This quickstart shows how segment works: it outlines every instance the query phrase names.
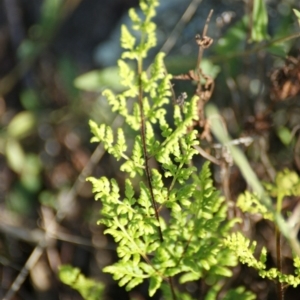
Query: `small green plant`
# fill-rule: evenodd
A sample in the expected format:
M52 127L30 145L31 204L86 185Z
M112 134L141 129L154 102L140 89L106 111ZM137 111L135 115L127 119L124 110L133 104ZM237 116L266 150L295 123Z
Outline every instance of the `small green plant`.
M84 299L89 300L97 300L102 299L103 296L104 286L101 282L97 282L91 279L86 278L80 271L79 269L68 265L64 265L59 268L59 272L58 275L61 281L65 284L70 286L81 294Z
M207 111L210 118L214 118L216 121L212 122L214 132L224 144L229 148L235 162L240 168L243 173L245 178L255 192L246 191L240 195L237 201L237 205L244 213L259 214L264 219L274 222L275 231L274 233L276 244L276 266L267 270L266 264L267 256L267 248L262 248L258 260L254 255L257 244L256 240L252 242L240 232L236 232L228 236L225 241L225 245L234 251L241 263L253 268L258 271L259 276L273 280L277 286L277 292L279 299L284 299L284 291L285 287L290 285L296 287L300 284L299 243L297 239L297 235L299 230L299 205L289 217L287 221L284 220L282 214L282 207L283 199L287 196L300 196L300 180L296 172L293 172L286 169L282 172L278 172L274 183L267 183L261 184L249 164L242 152L233 145L228 144L228 135L224 130L214 107L210 107ZM294 275L290 274L284 274L282 270L281 237L281 232L289 242L293 251L293 255ZM276 197L276 208L274 208L271 201L271 197Z
M233 232L233 227L240 220L227 218L227 205L225 200L213 186L209 164L205 162L199 171L193 162L193 157L198 154L199 133L194 127L195 122L199 120L199 101L201 101L201 86L197 86L198 93L186 101L176 101L170 81L173 77L166 72L163 53L158 53L147 72L144 66L149 50L156 45L155 25L152 21L159 0L140 0L140 7L144 17L139 16L134 9L130 9L129 14L133 24L131 30L124 25L121 29L121 45L124 51L118 63L119 71L119 79L124 91L116 95L111 89L103 92L112 111L124 119L125 126L117 128L105 123L100 124L90 121L93 142L102 143L106 151L120 162L121 179L103 177L99 178L89 177L96 200L100 200L102 204L101 216L98 223L106 226L104 233L112 236L117 244L118 261L102 270L112 275L128 291L145 281L149 282L149 295L153 296L159 288L166 299L193 299L193 296L182 292L182 284L203 280L209 288L205 291L205 299L233 299L255 300L254 295L243 287L226 290L224 279L232 276L231 268L240 262L256 269L259 276L277 281L282 289L282 284L297 286L300 282L300 261L298 256L294 256L295 275L285 275L279 267L266 270L266 248L262 249L258 259L253 255L257 244L248 239L240 232ZM292 193L297 194L299 190L295 185L281 186L282 176L281 172L275 185L266 185L266 192L262 187L249 165L240 154L230 151L255 193L247 191L239 197L238 206L247 213L260 213L264 218L275 222L278 235L288 227L282 225L281 206L283 197ZM251 40L260 41L267 38L266 27L267 20L264 1L255 1L254 13L260 16ZM270 197L277 193L277 210L272 209ZM193 73L194 79L198 74L199 84L204 75L200 69ZM167 111L172 111L173 119L167 118ZM291 179L295 184L295 176L289 173ZM132 30L138 33L133 35Z
M136 39L125 25L122 26L121 44L124 51L122 57L118 62L122 86L126 89L116 96L110 89L103 92L113 110L122 116L130 129L125 129L135 132L132 150L128 148L130 136L126 138L124 128L118 128L116 132L107 124L97 125L94 121L90 121L93 142L102 142L107 152L122 162L120 170L125 173L124 191L120 188L123 184L106 177L88 179L92 184L96 199L101 201L103 205L99 222L107 227L104 233L112 235L118 245L117 250L119 261L111 266L105 267L103 271L113 274L114 279L130 290L145 280L149 280L149 295L153 296L163 283L168 286L170 299L183 299L177 291L177 285L203 278L210 285L220 288L219 282L222 278L232 276L229 268L237 264L236 257L228 247L224 247L224 239L237 220L226 221L226 206L224 200L214 188L208 163L204 164L200 172L193 166L192 159L197 152L194 147L199 143L196 130L191 129L194 121L198 119L197 107L198 97L194 96L182 106L176 105L172 106L174 127L166 120L167 108L172 95L170 82L171 76L165 72L162 52L157 55L148 73L143 69L144 61L149 50L156 44L155 25L152 21L158 0L140 1L140 7L144 15L142 20L133 8L129 12L133 24L132 29L141 33L140 40ZM127 108L131 98L137 99L131 111ZM128 61L136 62L136 72L131 66ZM150 166L151 161L156 161L156 168Z
M233 234L227 237L225 244L236 253L240 262L256 269L262 278L267 278L276 282L280 299L284 299L284 287L290 285L296 288L300 283L300 259L298 255L293 255L294 274L284 274L282 270L281 239L280 231L277 226L275 226L276 246L276 269L275 267L267 269L266 265L267 255L267 249L263 247L258 261L253 254L256 249L256 243L254 240L252 243L239 232ZM299 196L300 192L300 180L297 174L286 169L283 171L277 174L274 184L266 183L265 186L270 195L276 198L276 209L279 214L282 209L282 202L285 196ZM255 214L260 214L265 219L274 221L274 217L258 199L257 195L256 195L247 191L238 198L237 205L243 212ZM291 224L295 229L293 234L297 235L299 227L299 220L295 224Z

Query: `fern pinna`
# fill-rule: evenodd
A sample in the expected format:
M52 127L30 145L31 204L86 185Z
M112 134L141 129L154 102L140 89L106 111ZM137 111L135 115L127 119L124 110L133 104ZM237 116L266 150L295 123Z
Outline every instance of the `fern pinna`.
M128 290L149 279L149 295L152 296L164 284L163 290L173 299L192 299L187 295L180 295L176 288L177 284L205 278L209 284L214 284L215 295L220 286L216 283L222 276L232 276L228 267L236 265L237 260L229 248L223 247L223 239L227 234L235 221L226 222L226 207L223 200L213 187L208 162L203 165L200 172L192 165L192 158L197 152L193 147L198 144L197 131L191 129L193 121L197 119L197 97L195 96L182 106L173 105L173 126L168 122L166 116L166 105L170 104L171 93L170 86L171 75L166 73L163 61L164 53L157 54L148 73L142 67L149 50L156 45L155 25L152 21L158 1L154 0L140 1L140 8L144 17L140 17L134 9L129 10L129 14L133 24L132 29L140 34L138 40L124 24L121 29L121 45L124 51L118 63L121 82L125 90L116 96L110 89L103 92L113 111L122 116L130 130L136 132L133 147L128 148L129 143L123 128L113 129L110 125L104 124L99 125L90 120L90 125L93 136L92 142L101 142L109 153L122 162L120 170L127 174L124 185L126 189L121 191L117 180L105 177L88 179L93 185L96 200L100 199L103 205L99 222L107 227L104 233L113 236L117 246L118 262L105 268L104 272L112 273L114 278ZM131 110L127 103L132 99L136 99ZM156 162L157 168L150 167L151 160ZM134 184L138 179L139 185Z

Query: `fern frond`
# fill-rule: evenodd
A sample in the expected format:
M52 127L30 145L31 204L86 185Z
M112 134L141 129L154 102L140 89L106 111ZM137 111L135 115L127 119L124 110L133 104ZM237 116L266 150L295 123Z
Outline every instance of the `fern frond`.
M138 173L141 177L144 173L144 160L141 143L141 137L137 136L135 139L134 143L131 157L127 159L127 161L121 165L120 169L121 171L129 173L130 177L132 178L136 176Z
M104 284L87 278L81 273L79 269L68 265L63 265L59 267L59 271L58 275L60 279L64 284L68 285L79 292L85 300L98 300L103 299L104 293Z
M164 232L165 239L161 246L157 250L156 254L153 261L159 270L167 276L173 276L181 272L180 283L199 279L208 271L215 280L219 276L230 276L231 272L227 267L237 263L230 250L222 248L222 243L218 231L221 224L226 218L226 209L219 210L224 200L219 197L218 194L212 186L208 164L205 164L200 173L197 184L186 184L182 190L172 190L166 205L171 208L172 219ZM192 203L186 198L190 194L194 199ZM173 200L177 198L177 203ZM166 261L169 261L166 267ZM181 207L179 203L183 203ZM214 209L211 212L210 208Z
M272 213L270 213L267 207L263 205L259 198L255 195L251 193L248 191L244 192L246 193L240 195L238 198L237 203L237 207L238 207L244 212L250 213L253 214L261 214L264 219L267 219L273 221L274 217Z
M199 144L197 131L192 129L194 121L198 119L198 97L194 96L181 107L174 105L173 123L169 122L165 105L169 103L172 95L170 82L171 76L165 73L164 54L160 53L156 56L149 72L142 70L143 62L150 48L156 44L155 25L151 20L155 14L155 8L158 4L158 0L141 0L140 5L142 12L141 16L132 8L129 13L133 24L132 28L122 27L121 45L125 50L119 63L121 85L126 89L118 95L107 89L104 93L112 110L124 117L125 122L136 134L132 149L128 150L123 128L115 132L110 126L103 124L99 126L94 122L90 122L94 142L102 142L106 150L118 160L122 159L120 170L125 173L125 189L121 192L116 180L103 177L99 179L89 178L92 184L96 199L101 199L102 205L101 216L99 222L108 228L103 232L112 236L117 244L118 262L111 266L106 267L104 271L112 274L128 291L145 280L149 280L149 293L151 297L171 276L179 275L181 283L204 278L214 285L220 278L231 276L230 267L237 264L237 259L230 247L224 247L223 240L237 220L227 221L226 207L224 200L214 188L208 162L203 165L199 174L196 167L192 165L193 156L198 153L193 147ZM128 108L128 101L137 97L132 109ZM138 71L134 71L130 61L136 63ZM150 164L151 160L155 161L155 168ZM154 124L159 124L159 129L154 128ZM133 35L136 30L141 36ZM167 185L165 179L170 178Z
M265 248L262 248L259 260L255 258L254 253L256 246L256 242L254 241L251 243L249 239L243 236L241 233L237 232L227 237L224 241L225 245L234 251L238 257L240 262L256 269L259 275L263 278L267 278L273 280L279 280L279 282L287 284L295 287L300 284L299 263L300 262L299 257L296 256L294 259L294 265L296 268L295 275L289 274L289 275L281 273L278 269L274 268L267 270L266 267L266 260L267 252Z
M137 264L132 262L133 261L128 261L124 262L124 260L123 260L118 263L117 263L112 266L105 267L103 270L104 272L113 274L113 276L114 280L119 281L119 285L121 286L125 286L126 290L130 290L141 283L147 278L149 278L149 275L145 273L141 267Z
M126 25L122 25L121 28L121 39L120 37L121 43L121 47L124 49L133 50L135 45L136 40L134 36L130 33Z
M281 172L278 172L275 179L275 184L265 183L265 188L269 191L272 196L276 197L280 196L281 197L294 195L295 196L299 196L300 194L300 179L297 173L293 171L287 170L289 169L285 169Z

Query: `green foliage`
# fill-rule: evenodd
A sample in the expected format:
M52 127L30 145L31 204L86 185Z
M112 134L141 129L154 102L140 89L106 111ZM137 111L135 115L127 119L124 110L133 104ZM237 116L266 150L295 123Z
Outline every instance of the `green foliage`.
M296 172L288 170L289 169L285 169L281 172L278 172L278 173L275 179L275 184L265 183L266 189L270 192L271 196L283 198L285 196L299 196L300 194L300 180L298 175Z
M237 203L237 207L239 207L243 212L247 212L253 214L260 214L262 215L264 219L272 220L273 221L274 220L273 215L272 213L268 211L267 207L263 204L261 202L258 196L248 191L245 192L238 197Z
M225 245L234 251L238 257L240 262L256 269L261 277L278 281L282 283L296 287L300 284L300 267L299 263L300 259L298 255L294 255L293 260L295 269L294 274L284 274L276 268L266 269L266 260L267 250L263 247L260 253L259 259L255 258L254 253L256 249L256 242L254 241L251 243L249 239L243 236L241 233L237 232L227 237L225 241ZM300 196L300 179L296 172L293 172L286 169L276 175L275 183L265 183L266 190L270 193L270 195L277 198L277 209L280 213L283 198L286 196ZM274 216L260 200L256 195L247 191L239 197L237 204L243 212L261 214L264 219L274 220Z
M274 209L270 195L266 192L262 184L253 170L250 165L245 155L239 148L234 145L230 144L230 138L228 134L224 128L219 115L216 107L212 105L207 105L206 109L206 113L211 123L211 127L214 134L222 143L226 145L231 156L232 156L233 160L240 169L245 179L254 192L254 195L250 198L254 199L257 197L263 206L271 213L276 224L280 230L282 234L290 240L292 238L290 234L291 229L289 225L284 221L283 217L278 209ZM253 207L258 206L254 202ZM246 205L250 208L251 203Z
M108 87L115 90L123 90L123 86L120 83L118 67L109 67L102 70L94 70L84 74L80 76L75 79L74 84L76 88L88 91L98 91L103 89L103 87L107 88Z
M33 130L36 123L36 118L33 113L32 113L28 111L24 111L19 113L12 119L7 128L7 133L10 137L18 139L24 138L28 136Z
M0 149L1 152L5 151L8 163L10 167L14 172L19 173L23 173L24 165L26 161L26 154L25 154L20 141L29 136L32 132L36 123L36 118L34 114L28 111L24 111L17 114L11 121L7 127L6 135L2 136L1 135L3 147L5 145L4 149Z
M254 0L253 3L252 13L249 15L245 15L231 26L228 29L218 40L216 46L213 50L219 55L213 59L216 61L223 61L226 65L227 69L234 78L243 72L239 57L247 56L253 54L266 51L271 54L283 58L287 56L293 45L291 37L295 34L292 23L293 21L292 14L281 15L280 20L275 24L269 25L267 6L267 2L263 0ZM299 11L292 9L299 23ZM268 27L272 28L273 35L271 37L268 33ZM246 51L244 50L247 43L251 43ZM287 6L287 10L290 10L290 6Z
M220 55L237 51L241 51L245 43L245 39L247 30L247 24L249 19L248 16L245 16L233 26L231 26L224 36L219 39L216 47L215 50Z
M172 295L171 291L170 286L166 284L162 284L161 289L163 295L163 299L172 299ZM184 293L182 292L176 291L176 295L177 299L188 300L194 300L188 293Z
M120 84L124 87L118 95L107 89L103 92L112 110L124 118L126 127L115 130L111 125L90 121L93 142L102 143L106 151L121 163L120 169L123 173L124 181L119 183L115 178L87 178L92 183L95 199L102 202L101 216L98 223L106 226L104 233L112 236L117 244L117 252L119 259L116 263L103 269L129 291L146 280L149 281L149 295L153 296L158 289L162 289L166 299L192 299L190 295L177 291L171 282L175 277L181 285L202 279L212 287L206 296L207 300L216 299L223 288L222 279L232 276L231 268L240 262L256 269L261 277L279 281L294 286L299 285L299 257L294 258L295 275L286 275L274 268L266 270L266 249L262 248L259 259L255 259L256 242L251 242L240 233L230 233L237 219L227 221L227 205L214 187L208 162L204 163L200 171L193 165L192 159L197 153L195 146L199 144L197 130L193 130L193 124L198 118L198 97L194 96L181 107L173 105L173 123L166 118L167 110L172 95L170 80L172 75L166 74L163 60L164 54L158 53L147 73L143 68L143 61L147 56L150 49L156 44L155 25L152 21L158 1L152 0L139 2L144 17L139 16L133 8L129 13L132 23L132 27L121 26L121 45L124 51L118 63ZM287 236L287 229L279 210L273 210L270 196L277 195L280 206L283 196L298 193L298 178L288 172L279 173L275 185L266 185L267 193L241 151L230 145L228 135L213 115L210 121L214 132L228 148L255 193L246 192L238 198L238 205L244 212L261 214L263 218L275 221ZM252 41L259 42L268 38L266 29L268 20L264 1L256 0L254 4L253 15ZM246 16L229 31L230 40L221 41L218 50L222 51L233 44L237 45L243 41L249 20ZM254 295L241 287L224 292L224 299L255 299ZM133 132L135 136L132 147L128 147L130 140L126 132ZM207 111L209 116L216 114L214 107L208 107ZM158 167L150 167L149 161L155 161ZM135 30L140 34L131 34ZM133 106L129 105L134 98Z
M223 300L232 300L230 299L239 300L252 300L256 299L256 296L252 293L248 291L243 287L237 287L239 288L229 290L224 297Z
M276 197L277 199L278 210L281 211L281 205L282 201L285 196L300 196L300 181L299 177L296 172L290 171L286 169L281 172L277 173L274 183L263 183L266 189L272 197ZM268 210L268 208L265 204L261 202L257 194L247 191L238 197L237 206L244 212L255 214L261 214L263 218L269 220L274 221L274 213Z
M79 269L68 265L62 265L59 269L59 273L58 275L61 281L65 284L70 286L74 289L78 291L85 300L101 300L103 297L104 286L103 283L92 280L87 278L81 273Z
M246 291L244 287L238 287L234 289L230 289L222 298L224 300L224 299L229 300L252 300L256 299L255 295L252 293L248 291ZM212 300L217 298L219 294L222 287L221 285L217 285L217 284L213 286L207 294L205 298L205 300Z
M252 19L253 25L251 33L251 37L252 41L259 42L267 40L269 37L267 33L268 17L267 12L266 5L264 0L254 0L253 5L253 10Z
M232 276L229 267L237 265L237 261L231 250L223 246L223 240L237 220L226 221L226 207L224 200L214 188L208 163L204 164L200 172L192 164L192 158L197 152L193 147L198 144L197 131L190 128L198 118L197 107L198 98L194 97L182 107L174 105L173 118L175 127L166 120L166 105L170 103L171 92L170 87L171 75L166 75L163 61L164 53L158 53L148 72L142 70L143 62L149 49L156 44L155 26L151 19L154 15L158 1L141 1L141 9L144 15L143 19L132 9L129 13L133 23L132 29L140 32L140 40L134 37L126 26L122 27L121 45L125 51L118 62L120 81L124 88L122 92L116 95L110 90L103 91L112 110L123 116L131 131L137 132L132 149L127 148L129 141L122 128L115 130L108 124L97 125L94 121L90 121L90 127L93 134L92 142L101 142L108 152L121 162L120 170L125 173L124 192L115 179L102 178L87 178L92 183L96 201L101 199L102 205L100 223L106 226L105 234L110 234L116 242L119 261L113 265L105 267L103 271L112 274L114 279L119 281L119 285L129 290L149 279L149 295L153 296L163 283L178 274L181 284L203 278L211 285L218 283L221 278ZM159 168L150 168L148 162L150 158L159 164ZM131 111L127 105L131 97L137 99ZM124 59L136 61L137 70L133 69L132 64ZM135 185L137 176L146 179ZM189 299L189 296L180 295L180 299ZM165 178L169 178L170 183L166 184Z
M280 126L277 131L277 134L282 143L286 146L289 146L291 143L293 139L293 136L291 132L288 128L284 126Z
M18 180L14 181L13 187L7 198L7 204L10 210L23 214L29 213L32 206L35 193L41 188L41 178L40 174L42 167L42 165L38 155L26 151L24 144L27 138L31 136L36 131L35 127L37 123L37 117L35 113L28 111L23 111L16 114L4 130L3 129L0 135L0 152L5 155L6 161L9 168L18 175Z
M245 237L240 233L236 233L227 237L224 244L234 251L238 255L240 262L256 269L260 277L279 281L280 283L284 283L291 286L296 287L300 284L300 270L299 257L297 256L294 257L294 266L295 268L294 275L290 274L284 274L277 269L278 268L273 268L266 270L266 266L267 252L265 248L262 248L259 259L255 259L254 252L256 248L256 243L255 241L251 243L250 240Z
M256 299L255 295L252 293L248 291L243 287L236 287L238 288L228 290L223 296L222 294L222 300L226 299L227 300L252 300ZM216 284L212 286L212 287L209 291L205 296L204 300L212 300L217 299L222 288L222 284ZM162 284L162 292L165 300L166 299L172 299L172 297L170 289L165 283L163 286ZM188 293L176 292L176 295L177 299L184 300L194 300Z
M298 9L293 9L293 11L296 16L297 17L299 26L300 26L300 11L296 10Z
M261 214L263 218L275 221L275 224L290 242L296 252L299 248L296 235L294 235L293 224L284 221L281 213L283 197L293 195L300 196L300 181L298 175L294 172L286 170L277 174L274 184L264 183L265 189L259 181L242 152L233 145L228 144L229 138L221 124L215 108L210 107L207 110L208 114L212 121L213 129L216 136L220 139L222 143L226 144L234 160L241 170L245 178L254 191L253 193L247 191L239 197L237 204L244 212ZM239 232L228 236L225 241L225 245L235 252L241 262L256 269L261 277L275 280L295 287L300 284L298 265L299 256L294 255L295 275L289 275L283 274L277 267L266 271L266 248L261 249L260 259L258 260L253 256L256 246L256 242L251 242ZM276 198L276 208L275 210L271 202L271 196Z

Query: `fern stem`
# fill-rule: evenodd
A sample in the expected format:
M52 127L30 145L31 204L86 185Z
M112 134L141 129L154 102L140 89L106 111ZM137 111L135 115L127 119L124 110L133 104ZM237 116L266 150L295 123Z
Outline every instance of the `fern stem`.
M280 273L282 273L282 269L281 250L281 239L280 232L277 226L276 227L276 232L275 230L276 240L276 255L277 267ZM284 290L283 283L278 280L277 283L277 287L278 299L280 300L284 300Z
M223 191L226 201L228 207L228 211L227 213L229 221L235 217L235 208L231 205L231 201L232 197L231 198L230 183L230 168L229 164L225 161L224 160L221 164L221 175L222 187Z
M176 296L173 282L172 277L169 277L169 283L172 295L173 300L177 300L177 297Z
M145 162L145 167L146 177L148 184L148 185L150 192L152 205L155 212L155 216L157 220L158 224L158 231L161 243L162 241L163 243L163 237L161 228L159 218L158 210L153 191L153 188L151 180L150 167L149 167L147 150L146 141L146 136L145 119L143 103L143 92L141 75L142 73L142 61L140 58L138 61L138 79L139 93L138 98L140 111L141 119L141 125L140 127L142 144L143 154Z
M142 63L141 58L138 62L138 78L139 94L138 98L141 118L141 127L140 125L141 132L141 136L143 152L144 157L145 161L145 167L146 177L148 184L150 192L152 204L153 207L155 212L155 216L157 220L158 224L158 234L159 232L160 241L163 242L163 236L160 224L158 210L153 191L153 188L151 178L149 163L148 164L149 159L147 151L146 138L146 134L145 117L143 103L143 92L141 75L142 73ZM166 280L168 280L173 300L177 300L176 296L173 282L172 277L170 277Z
M200 93L201 91L201 70L200 66L204 50L203 47L199 47L198 55L197 59L196 68L199 78L199 80L197 88L197 90L198 88ZM210 10L209 14L206 21L202 34L203 37L206 36L208 28L208 24L210 21L211 17L213 13L213 10Z
M277 225L276 225L275 229L276 247L276 259L277 267L280 273L282 273L282 268L281 249L281 234L279 229ZM277 287L278 299L280 300L284 300L284 290L283 283L278 280L277 283ZM282 208L282 203L283 197L280 192L277 198L277 205L276 209L277 213L280 213Z

